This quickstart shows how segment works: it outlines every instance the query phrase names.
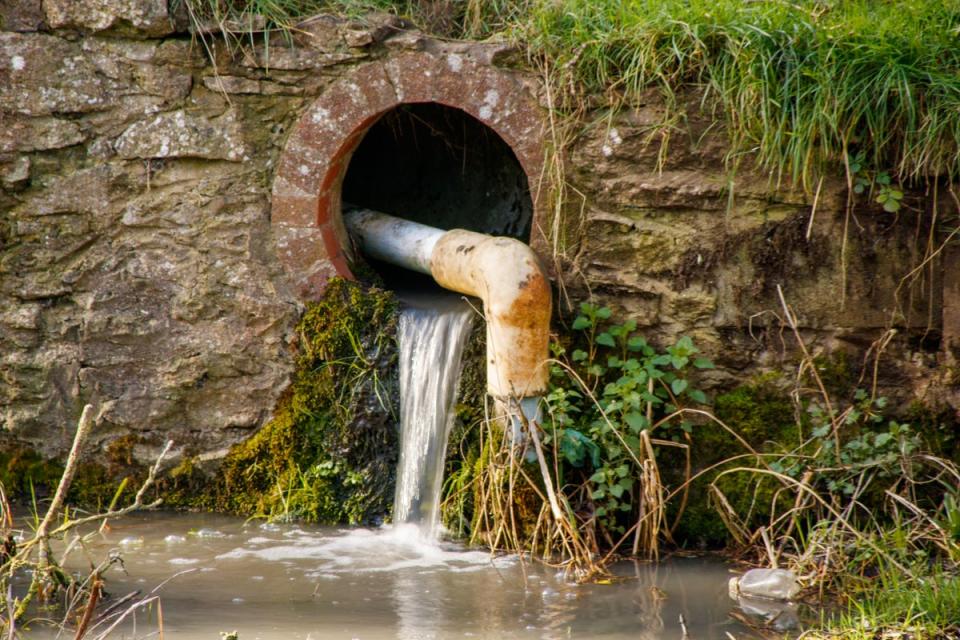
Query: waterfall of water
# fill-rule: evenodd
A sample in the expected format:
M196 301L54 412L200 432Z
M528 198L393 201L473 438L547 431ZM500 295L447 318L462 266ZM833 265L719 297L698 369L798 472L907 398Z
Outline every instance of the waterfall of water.
M440 294L427 298L407 298L400 316L398 333L400 368L401 416L401 450L397 477L394 510L395 524L417 524L425 538L433 539L439 534L439 503L447 442L453 421L453 411L464 346L471 329L474 313L466 303L455 297Z

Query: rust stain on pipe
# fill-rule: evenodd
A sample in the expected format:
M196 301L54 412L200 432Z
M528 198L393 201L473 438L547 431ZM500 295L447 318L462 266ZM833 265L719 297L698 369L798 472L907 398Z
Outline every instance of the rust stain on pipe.
M546 392L549 372L545 362L549 352L549 326L552 302L549 282L536 255L529 246L515 239L487 235L459 229L447 232L438 240L432 252L430 264L433 277L444 288L482 298L487 319L487 377L489 393L497 398L539 396Z

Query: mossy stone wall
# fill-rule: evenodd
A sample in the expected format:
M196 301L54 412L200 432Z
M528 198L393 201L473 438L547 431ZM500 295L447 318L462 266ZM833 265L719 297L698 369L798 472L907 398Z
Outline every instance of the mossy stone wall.
M173 463L185 472L214 465L270 422L277 438L303 436L276 427L286 419L284 403L296 396L298 323L306 308L279 264L269 216L276 165L292 125L333 80L362 62L415 51L470 59L480 65L524 67L523 56L503 45L441 42L377 15L361 23L324 15L305 22L293 48L276 38L233 53L215 32L203 44L189 35L187 21L162 0L55 2L18 0L0 6L0 370L0 428L9 447L27 447L46 457L64 453L83 403L99 406L90 459L107 461L111 444L125 438L132 461L149 462L167 439L175 440ZM652 341L664 343L686 333L719 365L702 386L719 392L765 369L793 366L796 347L782 330L778 286L797 314L802 333L816 352L846 352L855 364L893 320L900 332L889 348L880 382L898 399L960 405L960 393L939 341L943 326L942 273L955 271L955 251L937 255L909 288L900 281L922 255L931 194L907 193L901 215L886 214L868 199L855 200L849 212L843 172L825 180L816 198L788 184L775 184L745 158L729 164L724 133L694 90L679 101L687 106L664 127L665 105L655 92L643 106L621 113L592 109L565 155L569 198L560 226L569 232L557 254L543 256L564 286L558 309L593 295L622 317L635 317ZM956 205L941 197L943 216ZM271 440L266 434L247 453ZM538 92L546 115L547 94Z

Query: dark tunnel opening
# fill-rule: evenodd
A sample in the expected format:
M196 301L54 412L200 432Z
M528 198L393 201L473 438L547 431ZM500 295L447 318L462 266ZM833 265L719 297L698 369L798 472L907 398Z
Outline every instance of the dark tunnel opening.
M353 155L343 182L342 197L344 212L353 207L368 208L442 229L460 228L495 235L510 236L527 242L530 235L533 206L527 177L514 152L495 131L462 110L433 103L405 104L387 113L371 127ZM419 287L433 282L427 275L422 278L398 267L367 261L391 288Z

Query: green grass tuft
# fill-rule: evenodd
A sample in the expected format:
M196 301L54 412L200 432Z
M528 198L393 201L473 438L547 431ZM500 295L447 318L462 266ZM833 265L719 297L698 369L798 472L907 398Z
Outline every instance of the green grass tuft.
M778 175L784 174L807 183L828 165L860 150L875 168L894 170L902 180L930 174L960 174L960 37L960 4L954 0L818 0L746 2L741 0L557 0L536 3L518 34L535 53L550 59L588 93L605 95L612 104L639 102L649 88L656 87L670 100L686 84L703 88L722 108L733 142L733 153L755 153L761 164Z

